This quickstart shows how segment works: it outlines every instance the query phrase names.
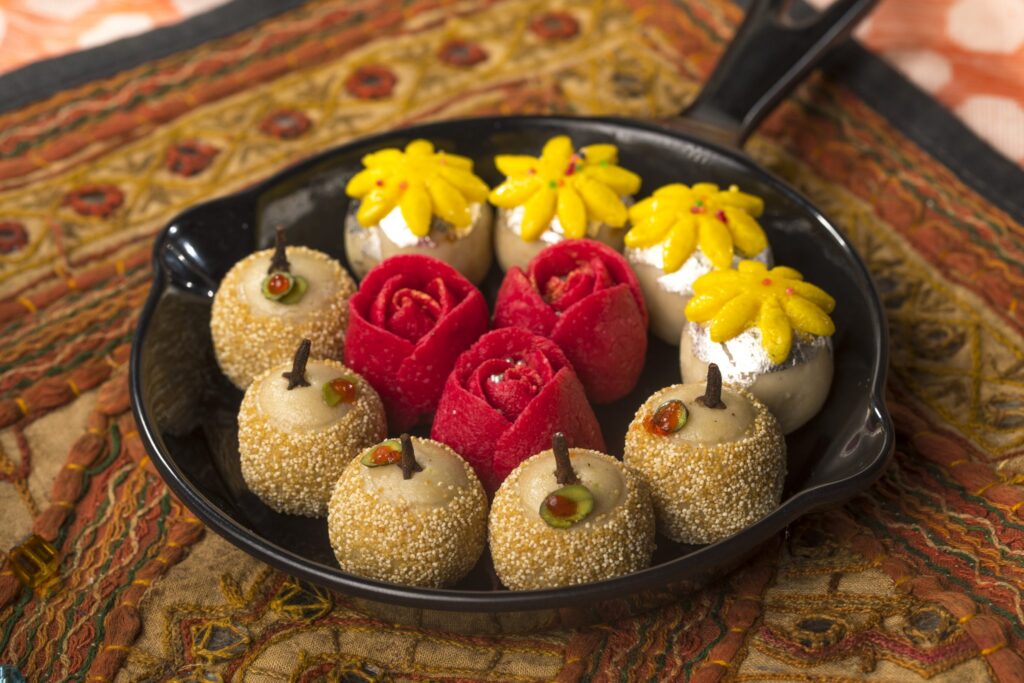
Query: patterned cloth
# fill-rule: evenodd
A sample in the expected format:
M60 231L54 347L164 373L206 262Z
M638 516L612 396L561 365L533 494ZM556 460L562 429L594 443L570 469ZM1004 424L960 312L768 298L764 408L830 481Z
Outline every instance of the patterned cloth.
M754 157L799 187L847 232L875 275L889 314L893 358L888 395L899 434L896 458L878 484L843 507L808 515L738 573L671 606L612 624L529 635L468 636L390 625L363 612L353 600L289 579L211 534L169 493L146 456L128 411L125 359L138 309L149 287L149 246L156 231L184 207L250 184L294 160L353 136L426 119L501 112L555 112L648 117L675 113L693 95L740 17L729 0L564 0L556 9L532 0L382 3L377 0L318 0L247 30L0 116L0 548L11 548L34 530L59 550L59 586L44 596L20 588L8 563L0 566L0 663L14 663L31 681L624 680L846 681L869 676L876 681L1024 680L1024 324L1023 225L998 210L840 85L815 76L780 107L748 145Z
M883 0L857 33L858 38L893 64L922 89L934 95L983 138L1008 157L1024 165L1024 4L1019 0ZM49 56L57 55L139 33L219 5L227 0L11 0L0 7L0 72ZM825 6L834 0L811 0L815 6Z

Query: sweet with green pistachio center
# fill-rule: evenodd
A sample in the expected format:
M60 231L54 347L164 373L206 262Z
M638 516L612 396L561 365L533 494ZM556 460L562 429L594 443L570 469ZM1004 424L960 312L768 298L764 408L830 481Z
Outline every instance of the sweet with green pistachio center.
M344 377L339 377L322 385L322 394L324 402L329 406L334 407L341 403L353 403L357 398L357 391L355 383L349 379Z
M390 439L365 451L361 458L361 462L364 466L371 467L377 467L394 464L400 461L402 456L399 443L394 439Z
M560 488L550 493L544 500L539 511L541 518L550 526L556 528L567 528L586 518L593 509L595 500L590 490L582 484L572 466L566 440L563 433L557 431L552 438L552 448L556 464L555 476Z

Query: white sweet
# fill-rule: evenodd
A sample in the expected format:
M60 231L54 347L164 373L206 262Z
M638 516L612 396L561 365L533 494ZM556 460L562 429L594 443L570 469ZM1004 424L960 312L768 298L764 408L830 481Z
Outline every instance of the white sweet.
M655 393L639 408L625 436L624 464L646 482L654 503L660 532L673 540L685 543L711 543L726 537L758 521L779 505L786 472L786 444L773 415L747 391L734 387L723 387L721 398L725 408L707 409L693 400L686 401L690 416L679 431L664 436L649 429L649 422L663 403L673 398L702 396L706 390L706 382L667 387Z
M663 244L659 243L650 247L640 249L626 248L624 254L637 276L649 313L652 333L670 345L678 345L682 329L686 322L684 310L693 294L693 284L695 280L714 269L712 262L697 248L677 271L664 273ZM752 258L771 267L774 261L769 247ZM741 257L737 255L733 257L733 268L739 264Z
M410 479L404 479L401 467L397 464L377 467L361 467L363 488L366 493L382 501L386 501L396 507L409 507L420 509L443 507L462 490L470 486L463 460L434 442L414 438L415 458L424 470L416 472Z
M722 401L727 407L723 409L711 409L698 402L697 398L705 394L706 384L685 384L674 386L664 392L660 398L662 402L673 400L681 400L687 409L688 414L684 428L660 438L696 444L716 445L740 440L751 430L756 417L756 408L749 400L726 387L722 391Z
M544 451L522 462L502 484L495 495L489 520L489 540L495 571L503 584L512 590L533 590L594 582L640 570L648 565L654 549L655 520L653 507L647 489L634 474L611 456L583 449L569 449L570 461L578 477L594 498L594 508L586 517L566 528L551 527L541 515L541 505L548 495L561 488L554 475L555 459L552 451Z
M258 391L258 404L260 412L276 425L296 430L316 430L331 425L344 417L351 407L350 403L341 402L335 406L329 406L322 397L322 385L345 375L336 368L319 361L309 361L306 370L306 378L310 386L287 389L288 382L283 378L263 382Z
M578 449L573 449L570 453L570 459L574 470L582 485L589 489L594 499L594 507L589 517L596 521L601 515L612 510L624 500L626 487L620 465ZM560 488L555 476L556 462L552 452L532 459L523 464L518 483L519 499L528 518L535 518L543 523L538 513L543 502L552 492Z
M255 259L246 264L238 285L240 297L248 306L253 315L269 318L282 318L296 323L325 308L340 295L341 291L335 271L330 262L316 256L306 250L288 249L287 253L291 275L305 278L308 289L297 303L285 305L264 296L262 286L271 262L271 251L266 257Z
M311 385L287 390L288 380L281 375L292 369L292 362L274 366L256 377L245 392L238 415L238 443L240 468L247 487L267 505L281 513L320 517L325 514L334 483L348 464L367 448L386 436L386 419L380 398L366 381L336 360L309 361L304 375ZM330 407L322 399L322 383L340 377L347 377L355 386L355 401Z
M830 389L833 373L833 358L831 338L819 337L805 341L795 335L792 354L783 364L773 365L760 342L760 332L756 327L751 328L725 343L717 344L710 342L706 327L687 323L680 340L680 367L684 382L696 382L707 376L708 363L713 362L718 365L725 383L734 384L746 388L772 412L778 420L783 434L791 433L811 419L823 406Z
M406 585L437 587L452 585L466 575L478 561L486 542L488 505L485 492L469 465L444 444L413 437L415 457L423 469L404 480L400 462L368 468L358 457L347 466L335 485L328 508L328 535L341 570L371 578Z
M298 301L288 304L268 299L263 295L262 286L272 259L273 249L254 252L236 263L224 277L213 300L210 321L211 337L218 364L228 379L240 389L246 389L255 378L270 368L282 363L290 363L300 342L305 339L312 341L311 358L340 360L344 354L344 341L348 319L348 299L357 287L340 263L323 253L303 246L288 246L286 251L292 272L306 281L308 287Z
M394 208L376 226L362 227L356 217L358 202L354 202L347 216L344 230L346 251L350 265L357 277L361 278L379 262L397 254L417 253L431 256L449 264L475 284L479 284L489 271L492 260L492 210L488 205L480 203L470 204L471 223L465 228L456 228L434 216L429 235L419 238L411 233L398 207Z
M525 269L530 261L543 249L566 239L563 228L557 216L553 217L550 226L534 241L526 241L522 239L521 230L525 206L521 205L510 209L499 209L495 227L495 251L499 266L505 271L514 266ZM621 252L628 227L614 228L600 221L590 220L586 226L585 237L599 241ZM633 203L631 197L624 197L622 202L628 206Z

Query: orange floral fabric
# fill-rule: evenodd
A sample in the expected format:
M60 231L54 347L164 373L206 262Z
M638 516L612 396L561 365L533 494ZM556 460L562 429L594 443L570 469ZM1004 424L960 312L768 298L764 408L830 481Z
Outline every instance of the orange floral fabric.
M97 46L153 29L223 4L227 0L0 0L0 74L38 60Z
M1024 0L883 0L857 32L857 37L892 64L917 85L947 106L970 128L1003 154L1020 164L1024 164ZM814 5L826 5L832 0L816 0Z

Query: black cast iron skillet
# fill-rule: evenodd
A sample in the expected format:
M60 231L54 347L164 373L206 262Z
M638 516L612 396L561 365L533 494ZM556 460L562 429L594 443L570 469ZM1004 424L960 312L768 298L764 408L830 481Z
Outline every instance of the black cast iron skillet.
M795 26L785 19L782 0L757 0L697 101L669 127L621 119L549 117L495 117L437 122L363 138L310 158L245 191L199 206L179 215L158 238L155 248L155 281L140 321L131 359L132 400L141 435L157 467L179 498L211 528L248 553L298 577L347 594L390 619L459 630L523 630L614 618L656 605L732 569L796 518L819 506L841 502L868 488L891 457L894 431L882 397L887 361L887 334L881 304L864 265L840 230L795 190L756 165L737 148L766 113L873 4L875 0L841 0L811 22ZM836 297L835 378L826 407L814 420L787 438L790 463L783 504L761 521L718 543L701 547L680 545L660 537L653 566L640 572L597 583L545 591L509 592L497 586L487 556L464 582L447 591L413 588L360 578L340 571L329 548L325 522L275 514L245 489L238 467L236 417L241 394L223 378L214 361L208 329L210 302L221 278L236 261L271 242L272 225L288 225L290 242L314 246L344 261L341 225L348 204L342 189L366 152L424 137L443 149L474 158L478 172L492 185L501 180L491 161L496 153L537 153L547 138L568 133L578 146L606 140L619 145L622 165L641 174L644 194L667 182L735 184L766 199L763 221L778 262L796 267ZM679 381L677 350L652 338L645 372L632 395L596 410L611 451L621 456L624 433L637 407L654 390ZM495 268L482 289L492 298L502 274Z

